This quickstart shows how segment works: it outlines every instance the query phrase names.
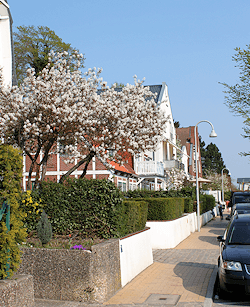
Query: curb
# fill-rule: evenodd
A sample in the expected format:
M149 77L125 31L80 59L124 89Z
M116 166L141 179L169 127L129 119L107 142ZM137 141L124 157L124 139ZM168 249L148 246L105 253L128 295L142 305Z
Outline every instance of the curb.
M215 266L209 281L206 297L204 303L204 307L212 307L213 303L213 294L214 286L216 279L218 269L217 266Z

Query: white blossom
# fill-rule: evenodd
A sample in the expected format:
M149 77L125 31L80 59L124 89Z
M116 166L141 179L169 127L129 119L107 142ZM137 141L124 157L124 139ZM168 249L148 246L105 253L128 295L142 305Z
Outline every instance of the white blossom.
M126 84L119 93L114 87L109 88L106 83L100 78L101 68L88 69L83 78L77 66L72 72L68 70L71 60L65 52L56 54L51 52L48 64L36 78L34 69L28 69L27 76L19 87L13 87L7 90L0 82L0 130L5 142L22 148L26 155L34 162L31 167L30 172L35 171L34 163L39 165L40 178L44 178L47 165L47 159L35 161L35 154L37 158L41 152L45 156L58 151L58 142L62 145L64 153L68 156L68 162L74 159L83 159L92 151L102 161L106 164L107 160L122 161L124 152L128 151L134 154L147 150L154 150L163 137L165 129L166 119L156 104L154 99L155 95L148 88L143 85L143 81L139 81L135 75L135 85ZM108 156L108 151L111 147L114 153L113 157ZM100 86L103 90L98 93Z

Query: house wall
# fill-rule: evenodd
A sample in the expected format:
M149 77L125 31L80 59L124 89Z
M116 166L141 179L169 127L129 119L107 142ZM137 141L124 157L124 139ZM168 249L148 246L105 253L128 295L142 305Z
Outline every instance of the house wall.
M194 132L195 128L194 126L190 126L190 127L177 128L176 131L177 135L181 142L182 146L186 146L187 152L187 154L191 157L189 158L188 159L188 171L191 176L196 176L195 167L195 139ZM198 127L196 131L197 133L197 139L198 157L197 155L198 161L198 173L199 177L202 177L202 168L200 150L200 145L198 133Z
M94 157L90 163L89 163L85 177L87 179L104 179L113 181L122 191L134 190L138 188L137 184L137 179L129 174L117 174L113 171L108 169L97 157ZM45 180L49 180L59 182L61 176L77 164L79 160L75 159L74 163L65 163L65 157L59 154L51 154L48 159L47 170ZM27 156L23 155L23 178L22 185L25 191L30 188L27 185L29 168L31 164L31 160ZM69 176L73 178L80 178L85 165L83 164L76 170ZM129 166L133 164L131 155L127 155L127 161ZM38 159L38 163L42 160L43 156L41 154ZM35 172L32 176L32 181L36 180L35 179Z
M2 71L4 79L4 85L7 86L11 86L12 84L12 57L11 36L11 18L9 14L8 5L5 1L0 1L0 68L2 68Z
M58 182L63 174L65 173L78 162L77 158L73 163L65 163L65 157L59 154L51 154L48 159L47 170L45 180L50 180ZM88 166L87 173L85 177L87 179L108 179L112 177L112 172L105 167L105 165L97 158L95 156ZM24 155L23 158L23 180L22 185L25 191L27 188L28 174L29 168L31 164L31 161L28 156ZM72 173L70 177L79 178L81 175L85 165L81 165L77 170ZM41 154L38 159L38 162L42 161L43 155ZM35 172L32 175L32 180L35 181Z

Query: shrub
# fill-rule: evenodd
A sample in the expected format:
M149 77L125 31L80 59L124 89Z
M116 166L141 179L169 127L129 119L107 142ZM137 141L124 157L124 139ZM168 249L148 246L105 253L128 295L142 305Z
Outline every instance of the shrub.
M32 231L36 230L38 221L39 221L42 211L43 205L42 207L41 200L38 196L36 191L34 191L28 190L27 192L23 192L22 195L22 199L20 203L20 207L26 214L26 216L24 220L24 225L27 230L28 234Z
M6 220L6 216L4 215L0 223L0 279L3 279L7 277L11 277L18 267L21 260L20 257L20 251L18 244L25 241L27 235L23 225L23 220L25 217L25 213L20 209L19 205L21 193L22 166L22 155L20 151L8 145L2 144L0 146L0 200L1 198L0 207L2 207L3 201L6 200L10 205L10 231L7 232ZM7 275L6 268L7 261L9 269Z
M194 208L193 200L191 198L187 197L185 197L184 200L184 211L185 213L189 213L193 212Z
M43 210L42 214L37 226L37 234L43 246L44 245L46 244L51 240L52 236L52 229L51 224L49 220L47 215L44 210Z
M63 184L52 182L42 182L39 196L46 211L51 221L53 232L57 234L64 234L76 231L86 236L90 237L111 238L109 237L119 236L117 229L118 219L119 221L122 201L122 195L119 189L110 181L93 179L89 180L85 179L80 179L70 178Z
M147 202L143 201L126 200L122 202L121 206L120 219L118 223L118 230L119 236L124 236L127 234L135 232L144 229L147 219L148 210L148 206Z
M129 191L123 194L127 198L152 198L150 197L156 198L160 198L179 197L188 197L194 200L196 197L196 191L195 187L184 187L179 190L173 189L172 189L164 191L162 190L157 191L151 190L141 189L143 190L138 189L133 191Z
M148 198L144 200L148 203L148 220L171 220L180 217L184 212L184 198Z
M215 207L215 200L214 196L205 194L201 194L203 195L200 195L200 214L202 214L211 210Z

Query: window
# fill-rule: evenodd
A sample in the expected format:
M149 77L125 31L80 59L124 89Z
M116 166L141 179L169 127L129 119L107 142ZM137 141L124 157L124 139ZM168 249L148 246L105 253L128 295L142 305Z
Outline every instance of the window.
M118 187L122 192L126 192L126 182L124 182L118 181Z

